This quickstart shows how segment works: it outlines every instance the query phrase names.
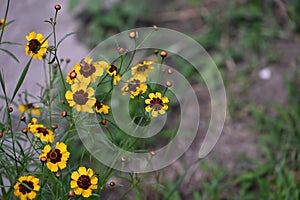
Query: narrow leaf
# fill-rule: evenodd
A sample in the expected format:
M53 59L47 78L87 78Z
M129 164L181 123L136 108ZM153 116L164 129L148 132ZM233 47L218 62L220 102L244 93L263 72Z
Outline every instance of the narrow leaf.
M32 61L33 57L32 56L26 65L20 77L13 93L11 100L11 103L14 99L14 97L15 97L23 82L25 78L30 65Z
M57 49L59 45L68 37L74 34L76 34L76 32L72 32L67 34L62 38L60 39L57 45Z
M0 49L0 50L6 53L10 56L17 62L19 63L19 61L15 55L11 52L5 49L1 48Z

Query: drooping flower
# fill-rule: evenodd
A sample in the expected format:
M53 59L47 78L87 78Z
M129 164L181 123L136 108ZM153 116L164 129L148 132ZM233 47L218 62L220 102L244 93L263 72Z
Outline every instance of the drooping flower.
M0 19L0 28L1 30L4 25L5 27L5 23L6 23L4 19Z
M22 200L30 199L34 199L36 196L36 192L40 190L39 181L39 179L33 176L21 176L18 180L18 181L14 186L14 195L18 197Z
M85 82L89 83L90 82L92 83L96 81L97 77L102 76L103 74L104 69L108 67L110 65L104 61L100 61L92 62L92 59L88 57L87 57L83 59L82 60L79 65L80 66L79 70L78 77L81 82Z
M134 97L139 95L145 93L147 89L147 85L142 81L138 78L137 77L133 77L128 81L127 82L121 89L123 93L123 95L127 95L130 94L130 98L134 98Z
M77 195L81 195L86 198L90 197L92 194L92 190L97 189L98 178L95 175L92 169L90 168L86 169L85 167L79 167L79 169L78 170L73 172L71 176L71 180L70 185L72 189L74 189L75 194Z
M26 38L28 42L25 46L26 55L27 53L35 59L37 59L41 60L43 55L46 53L48 44L48 40L45 40L44 36L40 33L31 32L30 34L26 36Z
M97 100L95 104L95 108L96 112L100 113L101 115L101 113L106 114L110 113L109 112L109 108L110 108L109 106L104 104Z
M145 82L148 76L149 72L153 72L154 70L153 62L151 61L144 61L132 67L131 71L133 76L138 78L144 82Z
M39 158L45 157L47 162L46 164L49 170L53 172L57 172L59 168L61 170L65 168L66 168L67 161L70 155L70 154L67 150L67 146L63 143L61 143L57 142L55 147L53 150L50 145L46 145L43 150L43 153L39 155Z
M150 114L154 117L157 117L158 115L158 113L163 114L164 114L167 109L168 109L168 105L169 101L167 97L161 97L161 93L159 92L154 93L150 93L149 95L149 99L146 99L144 103L148 105L145 108L146 112L152 113Z
M43 125L41 124L37 124L37 120L36 118L32 118L31 122L28 124L28 128L29 132L33 133L36 137L41 139L41 141L46 142L51 142L51 144L54 140L54 138L53 131L52 131L48 129Z
M71 87L71 91L67 91L65 94L65 98L66 98L68 102L70 107L73 107L78 111L93 113L93 108L96 101L95 97L93 97L94 93L94 89L90 87L88 87L88 89L86 84L73 84Z
M40 116L40 113L39 106L34 105L31 103L30 103L26 105L19 105L18 110L20 114L24 114L22 113L27 112L29 114L33 114L37 116Z
M117 67L114 65L108 65L106 68L106 72L115 79L113 79L113 84L115 85L121 80L121 76L119 75L117 71Z

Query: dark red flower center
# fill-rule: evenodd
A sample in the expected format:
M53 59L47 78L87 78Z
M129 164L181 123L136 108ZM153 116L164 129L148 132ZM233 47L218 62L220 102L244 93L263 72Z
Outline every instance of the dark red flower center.
M47 129L43 127L38 127L37 129L38 133L42 133L44 135L42 136L47 136L49 133Z
M83 91L85 90L78 90L80 91L76 91L73 95L73 99L77 104L81 105L85 105L88 100L88 93L86 92Z
M36 39L32 39L31 41L30 39L28 46L30 51L34 53L37 53L38 49L39 50L41 43Z
M62 155L61 151L58 149L54 149L56 150L50 150L47 154L47 159L50 159L50 162L55 164L56 163L61 161Z
M131 81L128 83L129 92L130 91L136 91L137 87L139 87L141 83L140 80L135 79Z
M152 108L156 111L158 110L162 110L161 109L164 105L162 100L159 98L152 98L152 100L150 102L151 105L149 106Z
M81 188L85 190L89 188L91 185L91 180L89 176L85 175L81 175L78 179L77 181L77 185Z
M103 106L104 105L97 100L95 104L96 109L98 110L102 108Z
M83 60L82 60L80 64L81 64L81 67L79 71L82 75L86 78L90 76L94 73L96 72L96 68L91 64L89 64Z
M22 182L19 186L19 192L23 194L24 195L27 193L29 193L33 190L34 186L33 182L29 181L30 182L26 181L22 181Z
M111 74L112 73L115 71L117 72L117 67L113 65L112 64L108 70Z
M137 71L140 72L145 72L148 68L148 66L147 65L144 65L137 67Z

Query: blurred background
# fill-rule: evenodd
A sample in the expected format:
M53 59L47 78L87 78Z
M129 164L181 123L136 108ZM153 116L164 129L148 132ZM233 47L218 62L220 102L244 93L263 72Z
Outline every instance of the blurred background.
M164 169L164 174L160 180L162 186L158 190L158 199L185 199L300 199L300 65L300 1L276 0L233 0L229 1L213 0L182 0L164 1L154 0L150 1L130 0L68 0L61 3L63 8L60 12L57 31L62 35L77 30L77 35L66 40L60 50L63 57L72 59L72 63L77 62L99 43L110 36L125 30L141 27L157 25L161 27L177 30L191 37L200 43L209 53L221 72L226 89L228 101L228 115L222 136L211 154L186 174L184 160L179 160L172 165ZM52 17L54 2L37 2L33 0L29 0L24 4L13 2L12 10L9 16L22 26L19 30L26 31L40 31L46 34L49 30L42 22L46 16ZM8 61L3 61L0 56L2 67L9 83L13 88L19 73L16 66ZM146 185L128 195L128 199L154 199L151 187ZM10 40L25 43L25 34L20 36L18 31L8 28L6 37ZM204 86L196 83L194 87L199 93L203 92L201 99L205 107L209 101L209 96ZM114 195L123 192L122 188L117 187L105 191L107 198L113 199ZM28 76L24 88L34 91L35 83ZM35 66L30 69L30 76L35 77L39 66ZM198 148L192 146L186 154L198 154ZM17 54L23 55L24 49L12 49ZM24 55L19 61L26 63L29 58ZM208 109L203 108L203 115L209 117ZM1 12L5 8L1 2Z

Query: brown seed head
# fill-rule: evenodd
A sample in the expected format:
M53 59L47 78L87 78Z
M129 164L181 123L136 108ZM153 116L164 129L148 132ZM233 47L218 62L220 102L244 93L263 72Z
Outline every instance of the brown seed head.
M153 28L156 32L158 30L158 26L157 25L153 25Z
M172 69L168 69L168 74L173 74L174 70Z
M120 54L126 53L124 52L126 51L125 48L122 47L118 48L119 55Z
M66 61L66 63L70 63L71 59L69 58L67 58Z
M71 197L74 197L75 196L75 192L72 190L70 190L68 194L70 198Z
M123 156L122 158L121 156L121 161L123 162L127 162L125 161L127 160L125 156Z
M160 54L160 56L164 58L168 55L166 51L162 51Z
M40 158L40 161L44 163L45 162L47 161L47 158L44 156Z
M107 121L108 120L102 119L101 122L102 125L106 125Z
M55 8L56 11L59 11L61 9L61 5L57 4L56 4L54 8Z
M167 81L166 84L167 87L171 87L172 86L172 82L171 81Z
M53 124L52 127L52 129L57 129L58 127L58 125L57 124Z
M115 182L113 181L112 181L108 184L112 187L116 186L115 185Z
M136 37L136 33L137 32L133 31L129 33L129 36L132 40L133 39Z
M11 107L9 107L8 110L9 112L13 112L13 108Z
M23 128L22 131L22 133L26 134L28 132L28 128Z
M25 122L26 121L26 117L25 116L21 116L20 119L20 121L24 121Z
M154 55L155 54L158 54L159 50L157 49L153 50Z
M67 112L65 111L64 110L61 114L62 117L66 117L67 116Z

